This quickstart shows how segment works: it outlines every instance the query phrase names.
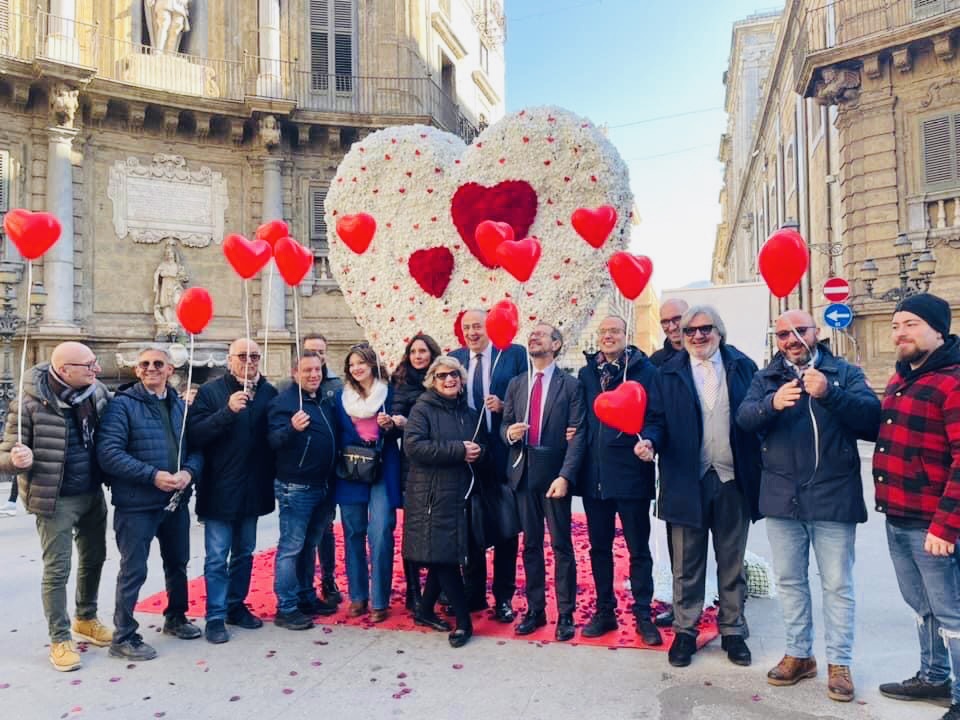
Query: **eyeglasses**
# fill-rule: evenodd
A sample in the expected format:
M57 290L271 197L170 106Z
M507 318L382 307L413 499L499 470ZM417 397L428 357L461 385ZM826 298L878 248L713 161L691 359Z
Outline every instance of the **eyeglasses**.
M85 363L75 363L69 362L63 363L64 366L68 366L81 367L85 368L89 371L92 371L100 366L96 357L92 361Z
M683 316L678 315L668 318L660 320L661 327L665 329L671 325L679 325Z
M683 329L683 334L687 337L693 337L698 333L706 337L710 335L713 331L715 326L711 324L698 326L689 326Z
M434 375L434 379L442 382L448 380L446 379L453 378L458 380L460 379L460 375L458 371L452 371L448 372L436 372Z
M259 362L261 358L261 353L248 353L242 352L232 355L236 358L244 362Z
M142 370L147 370L151 368L151 367L156 370L160 370L164 368L167 364L165 360L156 359L151 361L149 360L143 360L138 363L138 367Z
M623 334L625 332L622 328L616 327L614 328L600 328L598 331L598 336L602 337L608 335L615 336Z
M777 340L784 341L794 335L794 330L784 330L775 332ZM810 326L798 326L794 328L797 334L803 336L810 330L814 328Z

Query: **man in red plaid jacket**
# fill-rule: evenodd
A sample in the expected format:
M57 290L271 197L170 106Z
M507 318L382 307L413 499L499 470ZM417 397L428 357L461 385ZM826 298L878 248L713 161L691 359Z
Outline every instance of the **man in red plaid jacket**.
M920 672L903 682L880 685L881 694L897 699L929 701L950 708L941 720L960 720L960 684L951 682L951 660L955 673L960 666L960 442L960 338L950 334L951 310L947 302L931 294L917 294L900 301L893 316L892 335L898 362L883 399L881 427L873 461L877 511L885 513L888 544L902 596L917 615L921 653Z

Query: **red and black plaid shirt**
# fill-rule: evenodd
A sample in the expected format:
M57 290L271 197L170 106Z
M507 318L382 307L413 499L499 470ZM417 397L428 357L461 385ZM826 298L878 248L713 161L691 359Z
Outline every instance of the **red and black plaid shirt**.
M887 386L882 404L882 419L873 462L877 510L890 516L929 521L929 533L954 544L960 537L960 364L952 364L923 373L906 380L896 372Z

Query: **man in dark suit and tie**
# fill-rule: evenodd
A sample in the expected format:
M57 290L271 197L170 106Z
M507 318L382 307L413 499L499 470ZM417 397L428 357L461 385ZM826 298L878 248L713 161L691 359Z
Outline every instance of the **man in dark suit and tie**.
M505 395L510 379L527 371L526 350L521 346L513 343L502 353L493 347L487 335L485 326L486 310L469 310L461 317L461 326L467 347L454 350L451 354L468 370L467 387L468 406L481 412L489 435L489 477L478 479L486 483L506 483L507 448L500 434ZM516 589L516 562L519 544L517 535L494 543L493 593L495 602L495 620L508 624L513 621L512 599ZM486 564L485 547L473 546L470 552L464 574L468 604L472 612L487 608L486 591Z
M526 578L527 612L515 630L518 635L527 635L546 625L545 600L544 519L548 526L555 559L555 581L558 609L558 618L555 636L558 641L569 641L575 634L573 616L576 598L576 564L571 534L571 484L576 479L583 452L583 409L578 380L556 367L555 359L562 347L563 339L558 329L546 323L539 323L529 335L528 350L533 366L532 385L525 374L511 380L507 390L501 433L511 447L507 472L512 488L516 491L524 540L523 561ZM571 441L567 440L568 428L574 431Z

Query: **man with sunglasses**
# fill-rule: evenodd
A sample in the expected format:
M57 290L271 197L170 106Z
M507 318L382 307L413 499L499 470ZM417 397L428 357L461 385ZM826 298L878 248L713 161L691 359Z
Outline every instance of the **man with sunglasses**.
M203 450L205 471L197 481L196 513L203 520L205 551L204 576L207 590L205 637L211 643L220 644L229 640L225 622L248 630L262 627L262 621L251 613L244 602L250 587L253 551L256 545L257 517L273 512L274 455L268 444L268 407L278 391L260 374L261 351L258 344L245 337L232 342L228 352L227 374L202 385L189 411L187 432L191 445Z
M142 640L134 613L140 590L147 577L149 549L155 537L158 541L163 562L167 597L162 633L186 640L199 638L203 632L184 616L188 608L189 514L188 503L191 483L202 472L203 458L199 451L190 447L183 431L185 403L169 382L174 367L165 349L151 348L140 352L135 370L138 381L121 386L107 409L100 427L97 457L112 491L115 536L120 556L120 568L117 581L114 619L115 631L109 654L114 657L131 661L146 661L156 658L156 650Z
M674 667L688 666L697 648L698 623L704 602L709 537L712 533L719 593L718 625L729 660L738 665L748 666L753 659L745 640L748 633L744 612L746 585L743 563L750 521L758 519L759 444L754 434L740 430L734 423L736 409L745 396L757 369L753 361L726 341L725 325L715 308L703 304L685 310L680 324L686 352L678 353L660 369L660 381L664 404L665 432L658 451L662 477L659 489L658 516L668 522L672 541L673 601L675 638L667 656ZM638 442L635 450L641 459L652 460L651 449Z
M97 597L106 551L107 510L95 455L96 430L110 398L107 389L96 377L101 369L91 349L78 342L64 342L54 349L50 360L28 370L24 379L22 396L10 404L0 451L0 471L16 475L25 509L34 515L42 549L43 569L41 596L50 638L50 662L57 671L72 671L81 667L81 659L72 637L100 647L110 644L113 632L97 619ZM67 607L67 583L70 573L73 540L77 545L76 614L72 627Z
M778 581L786 634L786 655L766 674L770 685L791 686L818 673L813 650L813 622L808 574L810 546L814 551L822 583L829 698L844 703L854 699L854 684L850 673L855 625L854 550L857 523L866 522L857 439L875 441L880 423L880 401L866 382L863 372L818 344L818 330L810 313L791 309L776 320L775 333L778 352L766 368L758 372L737 413L737 422L743 430L760 434L762 445L762 470L759 510L764 515Z

